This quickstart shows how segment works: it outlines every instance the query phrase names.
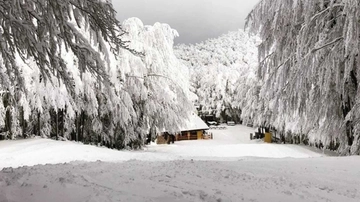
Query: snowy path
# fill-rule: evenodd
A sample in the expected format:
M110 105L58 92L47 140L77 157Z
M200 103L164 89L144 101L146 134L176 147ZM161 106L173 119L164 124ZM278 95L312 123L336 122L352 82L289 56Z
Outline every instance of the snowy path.
M184 202L201 201L211 202L226 201L261 201L296 202L300 201L355 202L360 201L360 192L359 188L360 180L360 161L359 157L338 158L330 157L322 158L300 159L251 159L239 161L193 161L185 160L162 162L139 161L135 160L122 163L106 163L102 162L86 163L79 163L26 167L15 169L4 169L0 174L0 199L6 199L1 201L54 202L69 201L67 202L84 201L94 202L127 201L138 202L149 201L159 202L180 201Z

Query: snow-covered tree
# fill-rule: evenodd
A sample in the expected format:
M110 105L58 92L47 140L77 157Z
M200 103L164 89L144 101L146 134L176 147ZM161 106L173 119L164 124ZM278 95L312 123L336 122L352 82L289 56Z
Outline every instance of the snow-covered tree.
M114 56L110 57L111 64L108 73L110 82L109 86L100 87L95 85L89 90L98 89L93 93L96 97L94 105L89 108L98 110L90 118L87 109L82 113L79 121L85 123L79 125L88 125L85 130L86 136L88 139L90 134L95 135L95 139L100 134L100 139L111 147L122 148L129 146L134 147L142 146L148 134L155 135L163 130L171 132L179 131L179 127L184 123L192 109L192 104L189 99L188 68L181 63L175 56L173 52L173 39L177 36L177 32L165 24L156 23L154 26L144 26L142 22L137 17L123 21L122 26L126 33L122 39L129 41L129 47L132 51L124 49L120 51L116 58ZM143 53L143 58L133 54L133 51Z
M324 0L318 1L296 0L262 0L248 16L248 26L255 32L259 34L262 40L259 50L258 89L252 100L252 108L254 112L251 117L259 125L272 126L293 136L300 136L311 143L322 144L333 149L337 148L339 152L355 154L360 154L360 119L359 114L360 93L358 87L359 75L359 64L360 2L356 0Z
M198 44L192 45L187 45L181 44L176 47L176 54L190 69L191 90L198 96L196 104L200 106L202 114L211 114L224 120L231 119L240 120L241 111L245 96L250 87L245 85L249 78L254 78L254 72L256 68L257 60L257 51L256 46L257 42L257 38L248 34L242 30L229 33L214 39L210 39Z
M192 108L189 98L187 73L188 69L174 56L172 48L173 40L178 34L168 26L157 23L153 26L143 26L139 19L130 19L124 22L125 33L117 23L113 24L116 37L122 37L111 40L106 40L107 36L93 30L85 17L81 19L75 19L76 15L71 16L66 16L69 25L73 26L72 32L76 32L76 37L71 40L72 45L59 41L53 55L47 55L46 58L57 57L57 61L62 63L62 68L50 62L41 65L36 57L25 52L23 56L20 49L14 50L14 63L12 68L18 71L17 79L11 80L11 72L6 68L0 68L4 79L0 86L2 100L0 111L0 132L8 138L26 137L33 134L47 137L62 138L91 143L101 143L113 148L140 147L144 144L145 136L152 131L166 129L170 131L177 131ZM77 52L71 46L83 47L87 58L80 58ZM58 76L61 72L67 77ZM127 46L122 41L129 41ZM44 75L42 71L49 72ZM81 38L78 42L75 38ZM60 33L62 31L52 30ZM98 69L93 71L92 67Z
M156 23L152 26L144 26L142 22L136 18L132 18L123 22L122 26L128 33L130 43L129 48L145 54L144 58L140 58L133 55L124 53L120 60L120 66L123 67L122 75L125 82L124 87L129 94L135 106L135 110L138 118L138 122L136 126L139 133L144 135L148 133L149 129L166 130L170 132L179 131L179 128L188 117L193 108L190 98L188 68L176 58L173 49L174 38L178 36L178 33L165 24Z
M21 75L20 68L16 62L17 55L24 60L29 58L33 58L40 71L40 73L45 81L52 74L66 82L69 79L67 73L69 68L61 55L64 45L66 51L71 50L78 60L77 68L82 72L89 71L99 77L104 77L103 72L105 68L105 63L100 57L100 53L108 54L104 43L109 42L112 46L112 50L117 51L121 48L126 48L125 42L123 42L119 36L123 33L115 16L115 12L110 2L103 0L80 0L76 1L68 0L26 0L28 1L16 0L10 1L4 0L0 0L0 37L2 40L0 48L0 56L2 59L2 67L6 69L7 74L0 74L2 86L6 87L17 84L21 89L23 86L22 78L17 75ZM91 34L90 38L85 38L81 32L81 27ZM71 84L65 83L69 88ZM95 49L92 44L97 44Z
M59 1L36 0L22 1L18 0L10 1L1 0L0 5L0 36L2 40L0 44L0 90L4 91L7 99L9 113L14 113L23 106L24 116L29 117L30 111L34 110L42 113L43 109L58 108L64 109L66 105L73 108L71 97L76 97L76 87L72 80L83 80L82 75L72 75L74 71L80 73L88 73L103 82L107 80L105 72L107 62L101 56L109 56L109 51L104 44L110 44L113 52L118 52L121 48L128 49L119 36L123 33L115 17L115 13L110 2L101 0ZM63 56L71 52L73 57L67 58ZM89 37L84 36L84 32L88 33ZM9 135L14 138L14 133ZM75 59L76 63L70 63ZM64 102L64 97L68 102Z

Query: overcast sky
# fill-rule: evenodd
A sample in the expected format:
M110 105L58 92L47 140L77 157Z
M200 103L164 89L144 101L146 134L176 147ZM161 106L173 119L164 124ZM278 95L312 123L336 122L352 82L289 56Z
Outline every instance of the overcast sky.
M180 37L176 39L176 43L196 43L207 39L216 37L229 31L234 31L244 27L245 19L252 8L260 0L112 0L114 6L117 13L117 18L121 21L130 17L138 17L147 25L152 25L156 22L166 23L179 32Z

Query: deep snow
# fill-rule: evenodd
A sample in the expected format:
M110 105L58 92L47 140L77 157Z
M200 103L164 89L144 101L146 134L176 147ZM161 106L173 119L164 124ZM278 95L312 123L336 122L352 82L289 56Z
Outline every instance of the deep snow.
M359 157L342 158L328 157L326 158L290 159L250 159L238 161L201 161L181 160L161 162L151 161L141 161L135 160L122 163L107 163L103 162L85 163L77 163L27 167L15 169L4 169L0 174L0 201L38 202L85 201L97 202L126 201L155 201L159 202L180 201L271 201L303 201L354 202L360 200L359 183L360 185Z
M360 157L328 157L320 153L311 151L304 147L293 145L267 144L257 140L249 141L249 134L254 129L242 126L229 126L224 130L213 130L214 140L187 141L177 142L173 145L152 145L141 151L119 151L76 143L39 139L0 142L0 165L3 169L0 173L0 202L18 202L27 201L31 202L64 201L179 201L360 201L359 187L360 181ZM31 167L18 167L26 164Z
M74 161L95 161L99 160L109 162L116 162L130 160L132 159L150 161L164 161L184 159L211 160L231 160L248 157L282 158L287 157L298 158L319 157L323 155L297 145L268 144L258 140L250 141L249 133L254 131L254 129L240 125L235 126L227 126L225 130L210 130L214 135L214 140L182 141L169 145L152 145L148 146L142 151L120 151L68 141L56 141L48 139L31 139L12 141L0 141L0 168L9 167L30 166L40 164L52 164L69 162Z

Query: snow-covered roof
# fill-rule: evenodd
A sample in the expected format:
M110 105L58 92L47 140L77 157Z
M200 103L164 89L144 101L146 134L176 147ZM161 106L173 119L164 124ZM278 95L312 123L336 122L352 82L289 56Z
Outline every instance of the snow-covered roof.
M194 112L191 116L190 114L189 120L187 121L185 126L181 128L181 131L185 131L200 130L205 130L209 129L209 128L205 122L197 115Z

